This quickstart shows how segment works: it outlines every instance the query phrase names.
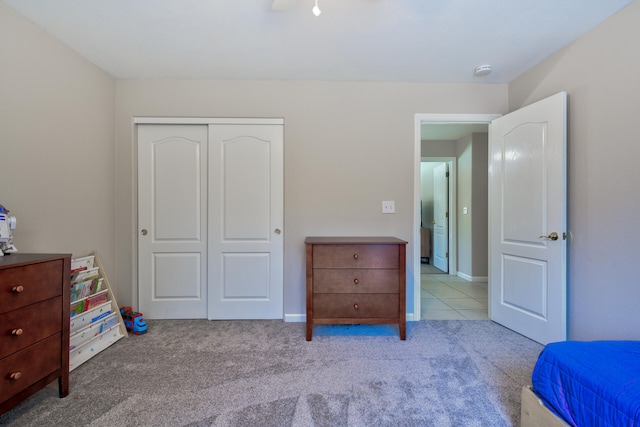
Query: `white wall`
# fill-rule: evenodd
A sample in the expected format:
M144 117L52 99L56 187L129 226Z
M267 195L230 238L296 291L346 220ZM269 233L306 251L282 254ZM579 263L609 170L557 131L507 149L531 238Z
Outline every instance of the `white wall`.
M20 252L48 252L71 253L78 257L95 249L100 255L110 280L116 276L115 253L115 168L114 133L115 81L67 47L16 13L4 3L0 3L0 201L18 219L13 241Z
M499 113L507 110L507 85L406 84L325 82L115 81L48 34L0 3L0 40L2 73L0 77L0 120L2 191L0 201L19 219L14 241L21 252L69 252L78 256L95 249L100 253L120 304L135 302L136 282L135 162L132 117L139 116L281 117L285 118L285 313L304 314L304 237L308 235L393 235L409 240L408 254L413 254L413 176L415 145L414 125L415 113ZM413 261L408 259L408 306L413 308ZM381 200L396 200L396 215L381 215Z
M468 135L458 140L456 144L457 150L457 212L450 213L457 223L457 248L458 272L472 277L472 261L473 257L472 244L472 227L471 214L463 215L462 211L465 206L473 213L472 201L473 183L472 179L473 163L472 150L473 152L472 135Z
M421 157L456 157L456 146L455 141L447 140L421 140Z
M117 282L119 303L131 303L135 288L135 165L132 117L137 115L188 116L285 117L285 312L302 314L304 305L303 238L309 234L392 234L412 241L408 251L413 254L412 221L414 113L499 113L516 109L564 89L569 93L569 226L574 238L569 243L569 295L570 339L640 339L640 270L638 238L640 231L639 143L635 121L640 112L640 49L632 48L640 36L640 2L636 1L597 28L508 85L496 85L394 84L372 83L164 81L115 81L0 2L0 201L19 219L14 241L22 252L69 252L79 255L94 249L101 254L111 282ZM380 215L380 201L396 200L397 215ZM409 262L409 287L413 275Z
M120 301L130 303L136 299L136 210L134 130L131 119L136 116L281 117L285 119L285 235L284 308L287 315L302 315L305 311L304 237L311 235L389 235L408 240L408 308L413 308L413 269L414 237L418 230L413 230L414 192L415 114L435 112L468 113L498 113L506 111L507 95L505 85L464 85L391 83L210 81L129 80L116 82L117 226ZM382 200L395 200L397 214L381 214Z
M457 212L453 213L457 221L458 247L458 273L467 279L476 280L487 279L488 273L488 133L473 133L457 141L458 168L457 193ZM467 214L463 213L466 206Z
M569 228L573 237L568 243L569 255L569 338L580 340L609 339L640 339L640 216L640 167L640 135L637 124L640 113L640 50L637 46L640 39L640 1L636 1L583 37L511 83L509 87L510 110L513 110L563 90L568 92L569 129L568 150L568 166Z
M472 254L471 271L470 276L474 279L480 279L488 277L488 133L472 133L472 194L471 205L467 215L471 217L472 239ZM461 209L458 204L459 210L458 215L462 214Z

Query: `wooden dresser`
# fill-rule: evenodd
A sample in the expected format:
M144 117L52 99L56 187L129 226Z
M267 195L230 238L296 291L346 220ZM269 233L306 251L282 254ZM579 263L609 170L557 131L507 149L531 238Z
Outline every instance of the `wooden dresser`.
M69 357L70 263L71 255L51 254L32 254L14 253L0 258L0 414L5 412L55 379L58 379L60 398L69 394Z
M306 248L306 341L312 340L313 324L399 324L400 340L406 340L406 246L407 242L393 237L309 237L305 240Z

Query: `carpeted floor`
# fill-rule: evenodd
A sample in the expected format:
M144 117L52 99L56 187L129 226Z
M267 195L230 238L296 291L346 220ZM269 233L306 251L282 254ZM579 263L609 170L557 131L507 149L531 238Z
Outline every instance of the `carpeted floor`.
M407 341L399 341L396 326L315 326L313 341L304 340L304 323L284 323L280 321L148 321L149 333L121 340L72 372L70 395L62 400L57 397L57 381L0 417L0 425L25 426L375 426L519 426L520 388L529 382L531 371L542 346L490 321L424 321L408 323Z

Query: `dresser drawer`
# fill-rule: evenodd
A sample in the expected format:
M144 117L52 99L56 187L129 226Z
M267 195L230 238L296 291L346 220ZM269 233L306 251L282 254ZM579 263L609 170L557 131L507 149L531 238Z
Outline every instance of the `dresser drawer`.
M61 368L61 334L58 333L25 349L5 358L0 360L0 402L9 398Z
M313 314L315 318L355 318L398 318L399 314L399 299L397 294L315 294L313 301Z
M35 304L1 315L0 316L0 359L61 331L61 317L60 308L62 304L62 297L57 297L50 300Z
M360 245L327 245L315 245L313 249L313 268L398 268L399 252L397 245L378 245L374 244Z
M4 269L0 271L0 314L23 307L27 305L42 301L61 295L62 290L61 283L61 278L63 270L63 260L56 260L47 262L28 265Z
M398 269L313 269L314 293L398 293L400 284L399 273Z

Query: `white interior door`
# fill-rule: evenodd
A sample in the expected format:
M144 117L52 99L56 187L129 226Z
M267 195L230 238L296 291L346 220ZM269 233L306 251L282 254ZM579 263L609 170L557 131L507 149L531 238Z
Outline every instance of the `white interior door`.
M491 319L542 344L566 340L566 163L566 93L562 92L492 121L489 128L490 150L489 191L490 221L490 297L489 314Z
M210 141L209 214L211 219L209 223L209 319L282 319L283 312L283 125L217 125L210 125Z
M433 265L445 273L449 271L449 260L448 256L449 246L449 237L448 190L448 171L447 164L444 163L434 168L434 232Z
M138 243L139 309L148 319L205 318L207 313L207 152L208 130L206 125L183 125L147 124L138 126Z

